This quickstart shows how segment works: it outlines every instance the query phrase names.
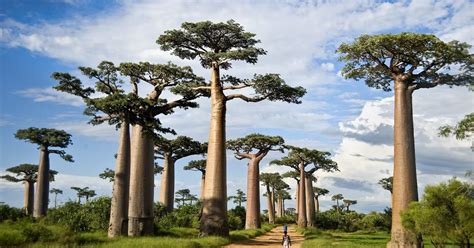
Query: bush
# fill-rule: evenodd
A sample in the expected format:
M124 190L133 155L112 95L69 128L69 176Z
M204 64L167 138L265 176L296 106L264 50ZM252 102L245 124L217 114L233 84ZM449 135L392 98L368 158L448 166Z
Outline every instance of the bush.
M360 214L353 211L347 212L339 212L332 209L327 211L316 214L316 226L321 229L342 230L348 232L353 232L361 229L359 224L364 215L365 214Z
M6 220L10 220L15 221L19 219L27 216L24 211L24 210L19 208L11 207L10 206L5 204L1 204L0 207L0 222L2 222Z
M244 228L246 215L246 211L244 207L241 207L237 206L229 211L228 212L228 216L229 226L230 230L240 230Z
M183 205L175 209L171 212L167 214L166 210L162 204L158 203L159 204L155 204L155 217L154 219L155 229L159 234L160 230L164 230L169 229L173 227L181 227L198 228L199 226L200 204L192 205Z
M282 217L277 217L275 221L276 224L287 224L294 223L296 222L295 217L294 215L286 215Z
M36 223L32 223L25 226L22 231L23 236L27 239L25 240L31 242L44 241L49 241L53 239L53 235L52 231L47 228L43 225Z

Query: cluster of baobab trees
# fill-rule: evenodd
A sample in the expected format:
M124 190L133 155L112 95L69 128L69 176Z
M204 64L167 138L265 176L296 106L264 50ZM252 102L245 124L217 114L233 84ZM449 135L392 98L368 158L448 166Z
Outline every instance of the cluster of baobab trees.
M227 191L226 186L226 137L225 133L226 103L234 99L240 99L250 103L265 100L298 103L306 91L300 87L289 87L278 74L255 75L252 79L242 79L229 75L221 75L221 71L230 68L233 61L241 61L253 64L257 62L259 56L267 52L256 46L259 42L252 33L245 32L243 27L231 20L224 23L214 23L207 21L194 23L184 22L180 29L167 30L156 40L161 48L183 59L198 59L203 67L211 71L210 83L194 74L190 67L183 67L172 64L123 63L117 66L110 62L101 62L97 68L80 67L82 74L96 81L96 88L85 87L79 79L66 73L54 73L52 77L60 82L56 89L82 97L86 105L85 114L91 116L92 125L107 122L120 128L120 137L115 170L109 237L127 234L131 236L152 234L153 213L153 180L155 147L163 143L155 142L160 135L154 134L175 133L172 129L160 126L159 116L172 113L177 108L187 109L197 107L195 100L199 97L211 97L211 118L202 195L203 207L200 230L202 236L213 235L225 236L229 234L226 212ZM388 247L418 247L422 244L403 230L400 219L400 213L407 208L409 203L418 199L417 190L413 127L412 96L417 89L436 87L440 85L463 86L471 85L473 81L473 55L469 53L470 45L457 41L445 42L432 35L409 33L396 34L362 35L349 44L342 43L337 50L344 65L342 75L349 79L364 80L368 86L387 91L394 89L394 168L392 205L393 209L392 236ZM337 166L329 157L328 153L302 148L288 146L288 156L270 163L289 167L299 174L298 189L298 225L303 226L312 225L314 217L305 215L307 208L314 209L313 174L316 170L335 171ZM229 143L229 149L234 150L238 159L248 159L247 206L248 222L245 227L256 228L260 220L253 215L259 208L259 203L253 200L258 193L259 175L258 164L269 151L281 149L283 141L275 137L264 137L272 144L250 146L244 142ZM165 178L173 178L173 163L176 158L162 146L162 157L167 160L164 170ZM168 100L162 94L166 89L179 96L178 100ZM151 91L139 95L139 84L151 84ZM40 164L39 185L45 177L41 168L44 158ZM39 144L43 154L47 154L46 144L35 142ZM70 142L60 142L59 146L67 146ZM130 124L133 128L132 139L129 130ZM246 95L250 88L255 94ZM457 70L449 70L452 65ZM121 87L126 83L131 87ZM231 90L234 94L225 94Z

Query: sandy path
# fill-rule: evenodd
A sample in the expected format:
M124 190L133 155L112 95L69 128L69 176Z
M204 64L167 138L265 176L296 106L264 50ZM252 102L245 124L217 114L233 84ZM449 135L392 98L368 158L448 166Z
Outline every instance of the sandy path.
M280 226L273 229L269 232L265 234L250 240L239 241L224 247L229 248L235 248L244 247L248 248L253 247L271 247L280 248L282 247L281 243L283 234L283 228L284 227ZM297 233L294 226L288 226L288 235L290 236L292 243L292 248L297 248L301 247L301 245L304 239L303 235Z

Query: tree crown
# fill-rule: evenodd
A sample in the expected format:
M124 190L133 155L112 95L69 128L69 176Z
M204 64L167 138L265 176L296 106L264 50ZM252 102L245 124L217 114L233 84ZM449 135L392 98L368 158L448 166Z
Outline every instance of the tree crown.
M25 129L19 129L14 136L18 139L27 141L34 144L38 144L40 148L46 149L49 153L53 153L57 154L66 161L73 162L72 156L68 154L63 150L49 149L49 147L54 147L65 148L72 144L71 135L63 130L52 129L46 128L39 128L32 127Z
M328 152L323 152L315 149L301 148L293 146L285 146L289 151L288 155L279 160L274 160L269 163L284 166L288 166L298 171L299 171L299 165L302 164L306 167L308 165L312 164L314 167L307 172L311 174L320 169L328 172L339 171L337 163L329 158L331 154Z
M5 170L11 173L15 173L16 177L9 175L0 176L0 178L2 178L8 181L13 182L18 182L27 181L31 183L35 183L37 180L38 165L30 164L20 164L20 165L8 168ZM54 181L55 179L55 175L59 173L58 172L54 170L49 170L49 181Z
M473 77L474 55L469 53L470 45L459 41L443 42L434 35L411 33L401 33L399 34L364 35L359 37L351 44L342 43L337 50L341 55L339 59L347 63L342 70L344 77L357 80L364 79L369 87L390 91L391 82L395 80L406 82L410 89L429 88L442 84L449 85L472 85ZM458 70L451 70L451 66L459 66Z
M184 170L190 170L201 171L204 175L206 168L206 162L208 162L204 159L202 160L193 160L188 163L189 164L184 167Z
M323 196L329 193L329 190L325 189L326 188L313 187L313 191L314 193L317 197L322 196Z
M265 156L269 151L278 151L283 152L283 147L284 141L282 137L278 136L270 136L259 134L250 134L245 137L227 141L227 148L234 151L237 158L239 159L248 158L248 156L252 151L256 150L255 154L257 157L261 155Z
M185 136L178 136L176 139L172 140L167 139L163 137L158 137L155 141L155 153L159 159L163 159L167 153L173 160L177 160L191 155L200 154L205 154L207 151L207 143L201 143L192 139L192 138Z

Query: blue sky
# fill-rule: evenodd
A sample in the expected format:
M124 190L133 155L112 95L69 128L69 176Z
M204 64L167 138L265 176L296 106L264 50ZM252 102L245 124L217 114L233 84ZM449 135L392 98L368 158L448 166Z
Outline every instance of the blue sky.
M111 184L98 178L98 174L106 168L113 168L117 136L113 127L103 125L94 127L87 124L87 118L82 115L83 106L79 99L56 92L50 88L57 83L49 77L54 71L68 72L80 77L77 66L96 66L101 60L109 60L115 63L145 61L160 63L170 61L182 65L191 65L198 75L209 78L209 72L201 68L197 61L184 61L158 49L155 39L167 29L176 28L184 21L225 21L232 18L243 25L247 31L256 33L268 55L261 58L255 66L236 62L228 74L249 78L255 73L279 73L290 85L303 85L308 91L301 105L266 102L251 104L235 101L228 104L227 138L236 138L255 132L272 135L281 135L289 144L330 151L342 172L331 174L319 173L317 186L329 188L333 194L341 193L349 199L356 199L359 203L353 208L361 211L380 210L389 205L390 195L375 183L390 173L392 153L391 138L393 103L392 94L369 88L362 82L345 81L340 75L341 64L334 51L341 42L349 42L361 34L395 33L406 31L432 33L446 41L455 39L473 44L474 13L471 1L353 1L344 3L329 1L302 1L296 4L279 1L200 2L178 1L131 1L45 0L40 1L1 1L0 17L0 174L9 167L22 163L38 163L38 153L35 146L15 139L13 135L18 129L32 126L61 128L73 134L73 145L67 149L77 162L70 164L52 155L51 167L61 174L51 186L65 189L65 195L60 197L61 201L75 197L69 186L89 186L102 195L110 194ZM416 146L420 192L425 185L459 176L472 167L473 157L469 141L459 141L437 137L436 130L439 125L451 124L473 110L473 96L465 89L440 88L416 92L414 103ZM180 133L205 142L208 136L209 100L201 99L201 108L178 112L162 119L164 124L176 129ZM235 158L228 152L228 191L231 195L237 188L246 189L246 163ZM199 173L180 170L193 157L177 162L177 189L190 188L195 194L199 193ZM22 206L22 186L0 181L0 200L15 206ZM262 172L285 171L282 167L268 166L269 160L279 158L282 154L272 153L261 163ZM322 202L323 210L332 204L328 195ZM158 186L155 191L156 200L159 192Z

